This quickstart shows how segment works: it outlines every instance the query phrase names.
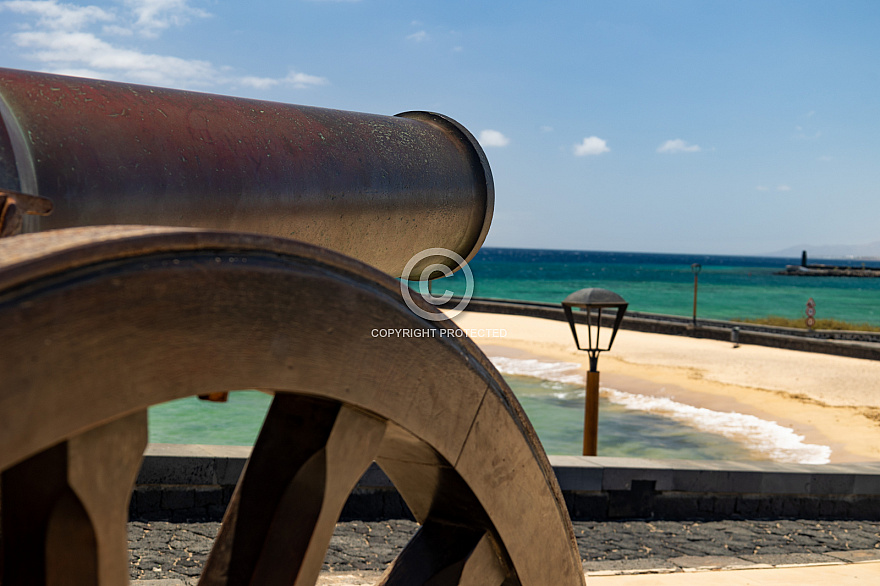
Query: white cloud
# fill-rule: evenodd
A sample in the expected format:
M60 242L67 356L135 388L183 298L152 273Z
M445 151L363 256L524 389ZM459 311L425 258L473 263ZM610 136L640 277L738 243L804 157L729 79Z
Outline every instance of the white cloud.
M300 89L304 89L328 84L329 82L326 78L310 75L304 73L291 71L283 80L284 83L292 84L294 88Z
M767 191L770 189L766 186L762 185L758 185L756 188L756 190L761 191Z
M115 76L143 83L159 85L202 85L215 83L221 80L220 72L209 62L147 53L115 47L89 33L73 33L62 36L47 36L35 33L27 37L17 38L20 47L34 46L40 49L33 54L40 60L51 64L56 67L62 64L85 65L101 73L97 77Z
M60 4L54 0L13 0L0 3L0 7L19 14L37 16L37 26L57 30L76 30L88 24L98 21L114 21L114 15L96 6L78 6L70 4Z
M280 80L274 78L270 78L251 76L245 76L239 80L240 84L258 89L268 89L276 86L280 84Z
M141 34L150 37L157 37L159 32L172 26L182 26L188 23L191 17L205 18L211 16L206 11L189 6L186 0L125 0L125 4L129 7L136 18L134 25Z
M478 141L483 147L505 147L510 143L510 139L500 132L495 130L488 129L480 132Z
M127 27L116 25L106 25L102 27L102 32L105 34L115 36L123 36L128 37L133 36L134 32L131 27Z
M583 139L583 141L579 144L574 145L573 149L576 156L585 156L598 155L610 151L610 149L607 145L606 141L595 136L591 136Z
M416 42L424 42L430 38L427 32L423 30L414 33L407 36L406 35L406 39Z
M553 132L554 128L551 126L545 125L540 126L540 131L546 133Z
M291 71L285 78L272 78L251 76L247 76L238 80L240 84L258 89L268 89L283 84L288 84L297 89L305 89L328 84L329 82L326 78L310 75L299 72Z
M93 5L83 6L62 3L57 0L11 0L0 3L0 11L9 11L33 19L19 27L19 31L11 35L12 42L28 56L41 64L41 69L63 74L178 87L199 87L230 84L244 85L258 89L267 89L284 83L299 89L329 84L325 78L292 71L286 77L276 78L232 75L229 68L217 66L206 60L188 59L151 52L135 46L127 47L108 41L105 37L123 37L133 42L135 33L146 39L156 38L164 29L174 26L183 26L193 18L204 18L210 16L207 12L189 5L189 0L124 0L124 9L109 11Z
M791 190L791 187L787 185L783 184L780 185L776 187L777 191L781 191L786 192Z
M668 140L657 148L657 153L669 153L667 154L686 152L698 152L702 150L700 146L696 145L691 145L681 139L674 139L672 140Z
M31 56L55 68L86 68L101 73L100 77L110 75L120 75L133 81L164 85L183 83L201 84L217 80L219 73L208 61L182 59L177 57L152 54L115 47L90 33L82 32L36 31L13 34L13 41L20 47L33 49Z

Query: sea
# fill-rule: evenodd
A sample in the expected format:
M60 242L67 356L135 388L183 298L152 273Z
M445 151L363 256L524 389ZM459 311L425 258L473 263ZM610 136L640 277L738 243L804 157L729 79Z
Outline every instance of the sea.
M817 319L828 318L880 326L880 278L836 277L802 277L777 275L788 264L800 264L800 258L483 248L470 263L475 297L560 302L571 292L588 287L602 287L622 295L632 311L692 316L694 300L694 264L700 265L697 281L697 317L730 320L775 316L804 319L807 300L814 300ZM788 462L822 464L831 460L830 447L808 443L790 428L746 414L715 411L666 399L633 394L621 389L601 387L598 453L605 456ZM584 393L582 376L575 373L578 364L490 357L519 399L548 454L579 454L582 446ZM150 409L150 442L253 445L271 397L254 391L233 392L228 403L208 403L189 398L157 406ZM446 290L461 295L467 287L461 270L451 277L431 283L435 296ZM810 259L810 262L850 266L880 266L880 262L851 259Z
M469 264L474 278L474 296L558 303L571 292L588 287L599 287L616 292L629 303L628 310L683 316L692 316L694 297L694 263L701 266L697 279L697 317L730 320L776 316L804 319L807 300L814 299L817 319L828 318L880 326L880 278L797 276L777 275L788 264L800 265L801 258L580 251L537 250L501 248L483 248ZM465 293L465 278L461 270L451 277L431 284L435 295L447 289L459 294ZM812 259L808 262L858 267L880 267L880 261L865 261L853 259Z

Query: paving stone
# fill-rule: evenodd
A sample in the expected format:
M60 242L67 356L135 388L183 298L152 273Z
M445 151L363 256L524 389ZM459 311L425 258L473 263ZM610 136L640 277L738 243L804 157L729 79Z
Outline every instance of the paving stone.
M849 562L859 562L876 561L880 560L880 550L876 549L869 550L854 550L848 551L828 552L827 555L833 557Z
M318 579L316 586L371 586L377 583L382 576L382 572L372 571L355 571L353 572L322 572Z
M756 568L760 565L737 557L731 556L682 556L669 559L670 563L687 570L708 570L738 568Z
M690 521L638 521L574 522L573 526L580 554L587 570L599 572L617 572L616 568L629 568L633 571L680 567L669 561L695 558L694 564L710 564L709 556L758 564L781 565L820 563L843 563L880 559L880 523L862 521L760 520ZM177 578L188 586L196 582L220 525L215 522L196 522L140 521L129 522L129 539L131 551L131 578L141 580ZM339 523L330 543L323 568L332 572L383 571L409 541L419 527L413 520L355 521Z
M843 560L826 555L810 553L792 553L788 554L775 554L763 555L741 556L746 560L756 563L764 564L768 564L772 566L788 566L811 565L837 564L844 563Z
M617 574L626 573L669 573L677 571L678 567L671 563L660 558L646 558L644 559L631 560L597 561L583 562L583 569L589 575Z

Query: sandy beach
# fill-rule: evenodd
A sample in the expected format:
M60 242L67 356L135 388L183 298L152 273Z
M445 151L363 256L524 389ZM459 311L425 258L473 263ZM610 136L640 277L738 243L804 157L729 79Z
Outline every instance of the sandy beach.
M745 345L735 348L728 342L620 330L611 352L602 354L599 363L601 386L638 394L670 398L682 403L714 410L752 415L790 428L808 443L831 446L831 463L880 460L880 362L756 346ZM472 312L465 312L453 318L456 324L470 333L472 338L490 358L504 357L580 364L582 374L587 364L586 353L576 351L568 323L535 318Z

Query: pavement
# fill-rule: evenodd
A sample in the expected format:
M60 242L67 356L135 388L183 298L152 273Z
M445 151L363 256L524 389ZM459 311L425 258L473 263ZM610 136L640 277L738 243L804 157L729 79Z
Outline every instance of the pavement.
M880 584L880 522L796 520L729 520L708 522L684 521L573 522L584 569L592 584L608 586L653 585L686 586L696 584L761 586L765 584L806 586L833 583L837 586ZM140 586L174 586L195 584L220 523L181 523L136 521L129 524L132 567L131 578ZM416 523L405 520L339 522L330 544L319 586L373 584L417 529ZM706 580L711 571L711 582Z

